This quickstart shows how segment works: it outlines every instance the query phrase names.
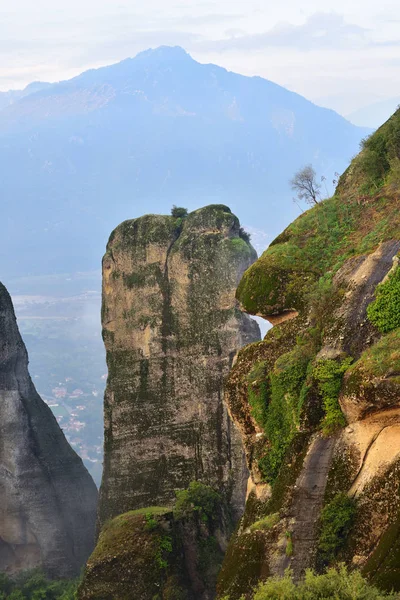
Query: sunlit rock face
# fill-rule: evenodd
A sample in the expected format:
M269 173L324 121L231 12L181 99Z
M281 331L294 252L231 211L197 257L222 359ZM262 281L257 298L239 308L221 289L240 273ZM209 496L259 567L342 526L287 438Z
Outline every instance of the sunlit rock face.
M36 567L42 568L51 576L68 577L77 575L93 548L97 495L96 487L81 460L68 444L51 411L37 393L28 372L28 358L26 349L19 332L10 296L4 286L0 284L0 499L0 571L12 573Z
M102 318L109 373L105 401L105 458L99 515L100 525L109 518L132 509L157 505L167 506L172 504L177 489L184 489L191 480L200 480L227 494L235 517L241 516L244 506L248 474L241 440L223 402L223 385L238 348L260 338L258 325L239 310L234 293L243 272L256 260L256 254L241 231L238 219L224 205L212 205L191 213L185 218L150 215L122 223L111 235L103 262L103 299Z

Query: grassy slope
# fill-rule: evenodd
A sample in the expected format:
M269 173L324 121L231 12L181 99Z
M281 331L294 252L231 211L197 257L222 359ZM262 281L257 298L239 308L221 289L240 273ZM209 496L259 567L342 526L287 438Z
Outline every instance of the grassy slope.
M237 296L244 309L251 314L272 315L293 308L299 310L304 306L310 286L326 273L337 271L348 257L373 251L379 243L400 236L400 205L399 200L400 178L400 110L370 138L361 153L355 158L340 180L335 195L303 214L275 239L255 264L247 270L238 287ZM381 170L376 170L371 156L381 163Z

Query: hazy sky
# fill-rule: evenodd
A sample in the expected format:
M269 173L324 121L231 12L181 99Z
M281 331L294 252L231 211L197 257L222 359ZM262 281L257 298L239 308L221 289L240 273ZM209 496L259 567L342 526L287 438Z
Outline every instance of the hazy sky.
M397 0L303 0L245 1L223 0L196 2L189 0L7 0L0 0L0 90L22 87L33 80L54 81L71 77L88 68L113 63L148 48L164 44L181 45L201 62L212 62L247 75L261 75L316 101L321 101L345 114L377 100L400 95L400 8Z

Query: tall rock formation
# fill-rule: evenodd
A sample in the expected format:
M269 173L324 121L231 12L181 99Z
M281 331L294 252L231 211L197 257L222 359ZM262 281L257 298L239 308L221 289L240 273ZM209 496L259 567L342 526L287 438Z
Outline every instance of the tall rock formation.
M11 299L5 287L0 283L0 570L10 573L41 566L51 577L68 577L77 575L93 548L97 493L95 485L80 459L68 444L51 411L38 395L28 373L28 356L18 329Z
M238 349L246 343L259 339L258 325L238 309L234 292L244 270L254 262L256 255L237 219L225 205L212 205L193 212L184 218L150 215L122 223L111 235L103 262L103 297L102 320L109 372L105 400L105 459L99 513L100 523L121 513L146 506L172 506L176 489L183 489L193 480L200 480L227 494L235 515L239 516L243 509L248 475L240 437L223 403L223 383Z
M226 401L243 437L252 481L243 519L231 540L219 575L218 599L251 600L255 586L271 575L283 575L288 566L298 581L309 567L320 569L343 562L358 568L381 588L400 590L400 262L400 110L364 143L363 149L340 179L335 195L304 213L274 240L258 261L247 270L238 286L237 297L247 313L262 315L274 325L262 342L242 348L226 383Z

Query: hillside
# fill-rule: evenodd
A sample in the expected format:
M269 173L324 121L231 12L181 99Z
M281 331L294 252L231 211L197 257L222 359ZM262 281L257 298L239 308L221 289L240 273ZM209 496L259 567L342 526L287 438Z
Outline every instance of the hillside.
M237 298L248 313L261 315L274 325L262 342L242 348L226 384L226 399L235 422L240 427L251 472L251 484L244 517L229 546L219 579L218 598L252 599L252 587L270 575L282 576L288 566L298 581L309 566L322 570L341 561L358 568L379 587L400 589L398 565L400 504L399 483L400 451L399 313L400 187L400 110L364 142L363 148L340 179L335 195L304 213L279 235L254 265L245 272L237 291Z

